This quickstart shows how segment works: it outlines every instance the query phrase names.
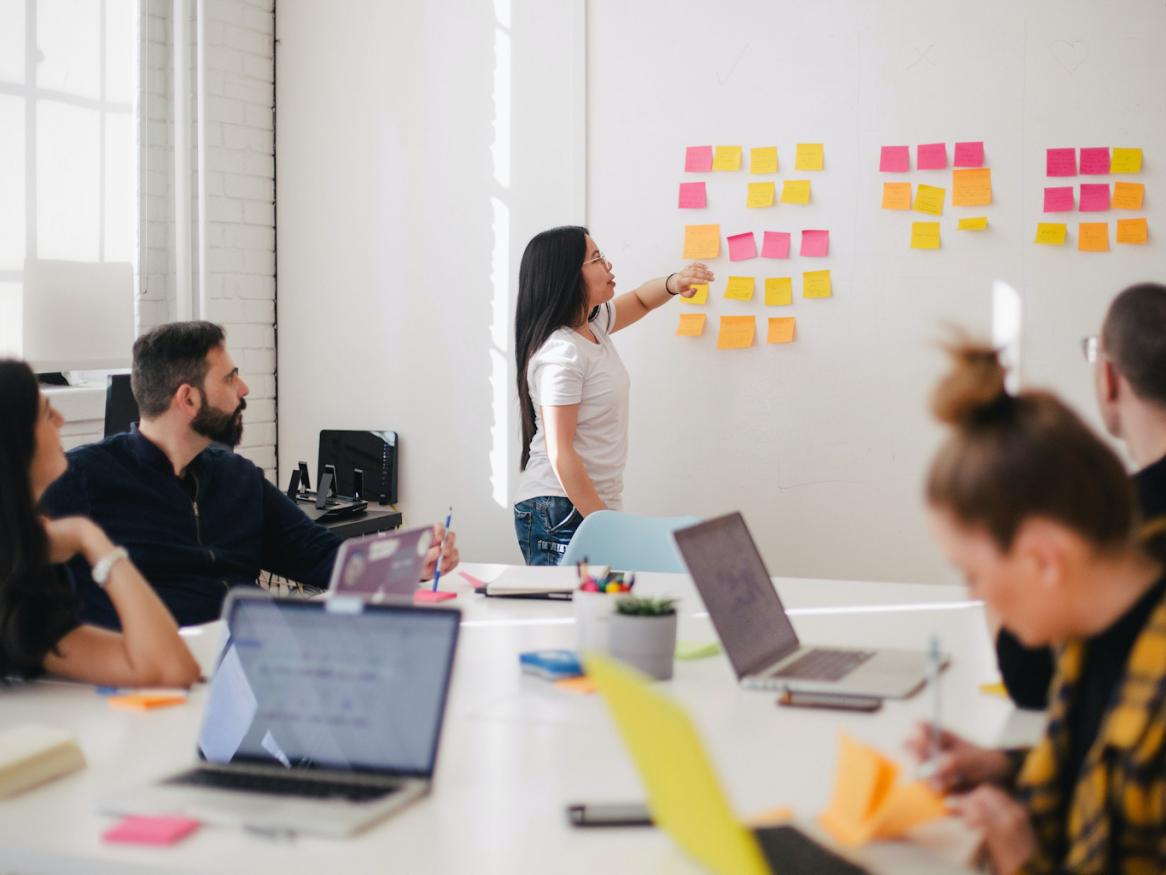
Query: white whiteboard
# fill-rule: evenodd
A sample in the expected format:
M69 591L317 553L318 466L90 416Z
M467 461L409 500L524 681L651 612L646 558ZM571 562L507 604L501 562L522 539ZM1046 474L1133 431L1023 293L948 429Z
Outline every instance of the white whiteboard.
M1057 389L1094 422L1090 376L1076 341L1095 330L1112 294L1132 281L1165 278L1166 195L1157 167L1166 160L1166 4L1159 2L992 2L980 3L742 0L717 5L686 0L593 0L588 5L588 221L599 246L611 258L622 291L679 266L685 223L720 222L723 231L792 231L794 252L788 262L757 259L731 267L722 243L705 336L694 340L673 337L681 306L674 303L617 338L632 378L631 449L624 502L629 512L709 515L742 509L774 574L928 581L953 579L928 536L920 495L923 474L940 434L925 412L925 399L943 364L934 344L948 322L989 334L992 282L1002 280L1019 290L1025 310L1023 380ZM1127 179L1147 185L1142 213L1064 214L1073 244L1078 220L1109 220L1112 252L1092 254L1033 245L1045 185L1103 181L1085 176L1061 182L1045 178L1046 147L1143 147L1143 173ZM995 196L990 208L951 208L950 172L877 173L880 146L907 144L925 143L956 140L983 140ZM813 204L745 210L745 187L749 173L684 174L686 145L744 146L778 146L781 179L811 178ZM894 178L948 188L939 252L909 250L910 222L933 217L880 210L882 183ZM765 308L761 291L750 304L720 298L728 273L796 277L793 307ZM762 341L749 350L719 352L714 348L718 316L757 315ZM1151 244L1134 248L1113 243L1114 219L1133 215L1148 217ZM764 346L765 316L797 316L799 337L793 346ZM831 269L835 296L822 302L801 299L801 270ZM829 259L797 258L798 232L805 227L830 230ZM825 143L825 172L793 172L797 142ZM679 182L707 179L709 210L676 209ZM955 232L958 215L988 215L987 233Z

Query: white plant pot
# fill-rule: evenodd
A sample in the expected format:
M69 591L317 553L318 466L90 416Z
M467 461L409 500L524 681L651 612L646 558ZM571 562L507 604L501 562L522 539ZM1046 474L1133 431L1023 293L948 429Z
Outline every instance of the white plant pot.
M672 678L677 629L677 613L660 616L643 616L615 614L610 620L610 652L612 656L640 670L651 677L660 680L666 680Z
M611 594L576 591L573 595L576 622L577 650L581 656L588 651L598 652L605 655L610 653L610 634L611 620L615 616L616 606L627 594Z

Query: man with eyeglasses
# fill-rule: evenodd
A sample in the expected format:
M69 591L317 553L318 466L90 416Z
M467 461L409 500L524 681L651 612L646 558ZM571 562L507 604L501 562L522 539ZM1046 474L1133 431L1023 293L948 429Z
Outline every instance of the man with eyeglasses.
M1114 299L1104 319L1100 334L1082 338L1081 345L1085 359L1093 366L1096 395L1102 419L1109 433L1123 441L1137 471L1132 480L1144 521L1166 520L1166 284L1143 283L1127 288ZM1053 672L1054 657L1048 648L1027 649L1006 628L1000 628L996 642L998 662L1008 694L1020 707L1045 708ZM1090 658L1103 658L1106 645L1121 642L1099 642Z

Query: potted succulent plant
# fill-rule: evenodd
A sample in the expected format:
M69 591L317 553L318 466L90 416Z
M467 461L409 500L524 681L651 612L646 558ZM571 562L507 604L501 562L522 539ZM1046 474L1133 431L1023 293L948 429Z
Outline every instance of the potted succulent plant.
M610 652L612 656L639 669L655 679L666 680L673 676L673 659L676 646L677 618L674 598L623 597L616 606L616 612L610 621Z

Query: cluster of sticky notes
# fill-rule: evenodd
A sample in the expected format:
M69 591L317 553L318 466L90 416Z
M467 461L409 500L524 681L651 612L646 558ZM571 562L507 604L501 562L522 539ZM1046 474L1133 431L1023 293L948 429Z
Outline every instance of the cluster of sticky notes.
M985 152L983 141L961 141L955 143L951 174L951 207L976 207L990 205L993 201L990 167L985 167ZM948 188L919 182L912 193L912 183L908 181L888 181L883 183L881 209L893 211L911 211L942 217L948 193ZM949 166L946 142L917 144L915 169L920 171L947 170ZM907 173L911 171L911 150L908 145L882 146L879 164L880 173ZM914 221L911 227L910 246L916 249L940 249L940 223L935 221ZM959 217L957 230L982 231L988 228L987 215Z
M720 317L717 345L717 349L745 349L753 346L756 335L756 321L754 316L726 315ZM796 317L772 317L767 320L766 344L791 344L796 338Z
M1108 182L1082 182L1077 185L1046 185L1043 194L1043 213L1066 213L1076 211L1083 213L1103 213L1111 210L1138 211L1143 209L1145 190L1143 183L1115 179L1112 185ZM1142 149L1133 147L1061 147L1046 149L1046 177L1061 179L1083 176L1100 176L1141 173ZM1077 250L1087 252L1108 252L1109 248L1109 222L1079 222L1077 230ZM1144 244L1148 241L1148 225L1145 217L1117 219L1116 224L1117 243ZM1067 223L1039 221L1034 242L1042 245L1063 246L1067 240Z
M820 822L835 840L848 847L856 847L877 839L899 839L916 826L946 816L945 800L920 781L898 782L900 768L878 751L843 734L840 741L834 788L828 807L820 816Z
M776 181L752 181L747 183L745 205L750 208L771 208L777 203L803 205L811 203L811 184L809 179L789 179L782 182L779 196ZM743 167L744 149L741 145L688 146L685 153L684 171L690 173L725 172L740 171ZM794 166L797 171L822 171L825 165L824 148L823 143L797 143ZM755 175L778 173L779 167L778 150L776 146L762 146L749 149L749 173ZM678 204L679 209L704 209L708 207L708 190L705 182L682 182L679 187Z
M821 258L829 256L830 234L827 229L803 229L801 233L799 253L800 257L811 257ZM763 231L760 257L774 259L789 259L791 245L791 232ZM726 239L728 245L730 261L737 262L757 258L759 253L754 232L744 232L730 235ZM686 232L685 257L702 257L688 255L690 248L687 243L691 236ZM717 227L719 232L719 226L687 226L691 229L696 228ZM692 234L704 234L703 230ZM691 251L697 251L697 247L693 246ZM708 252L713 248L709 245Z

